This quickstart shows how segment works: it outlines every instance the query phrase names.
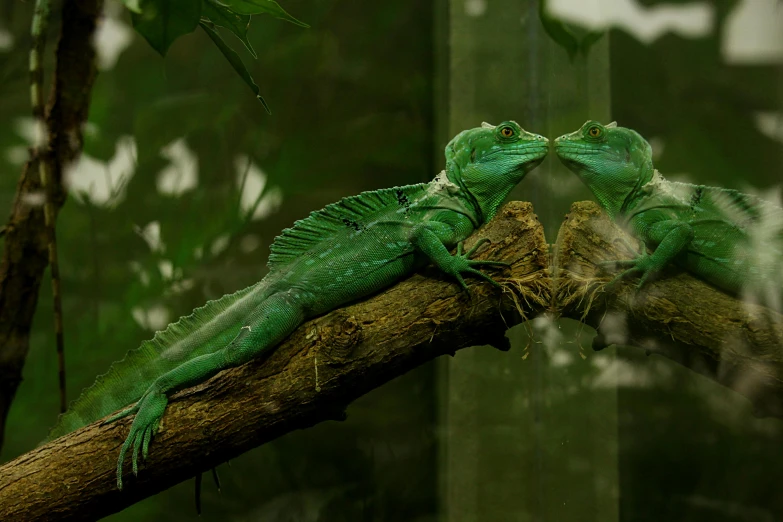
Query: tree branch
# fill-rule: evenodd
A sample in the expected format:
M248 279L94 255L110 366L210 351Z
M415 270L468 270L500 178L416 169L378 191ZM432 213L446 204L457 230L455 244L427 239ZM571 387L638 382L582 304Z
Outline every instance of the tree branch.
M466 242L468 246L483 236L493 241L478 257L511 261L511 269L493 274L504 285L504 292L474 278L469 281L472 297L461 292L457 284L431 267L375 297L335 311L302 325L267 359L224 371L203 384L176 394L168 406L161 430L151 446L149 461L142 466L137 480L127 474L125 490L117 491L115 481L116 459L132 419L105 426L93 424L34 450L0 467L0 520L90 520L110 514L292 430L304 428L326 420L343 420L346 406L356 398L437 356L479 344L490 344L504 350L509 347L505 329L545 311L550 303L549 258L542 228L529 203L513 202L506 206L495 219Z
M554 293L562 316L580 320L596 329L598 333L593 345L596 350L614 343L639 347L666 357L750 398L757 416L783 417L783 316L765 307L744 303L684 272L672 270L637 294L635 288L639 278L631 278L607 295L602 288L614 275L601 273L596 263L609 260L628 259L637 255L628 246L637 248L638 242L626 234L593 202L574 203L558 234L554 255L554 266L560 267L554 275Z
M5 227L4 247L0 264L0 448L2 444L7 415L21 379L22 371L29 348L29 335L43 274L48 262L48 250L49 240L42 207L43 193L39 172L40 154L36 151L25 165L18 185L9 220ZM41 151L51 169L51 193L52 218L56 217L65 200L66 192L62 180L64 170L82 150L82 128L87 118L90 95L95 75L95 53L92 43L97 18L101 12L103 0L64 0L62 7L62 28L56 52L56 67L53 87L47 118L49 140L47 150Z

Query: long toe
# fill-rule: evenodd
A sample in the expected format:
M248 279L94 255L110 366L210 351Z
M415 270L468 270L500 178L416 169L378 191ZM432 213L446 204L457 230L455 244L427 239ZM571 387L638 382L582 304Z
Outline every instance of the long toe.
M489 266L510 267L512 264L504 261L488 260L469 260L469 266Z
M475 252L482 246L486 243L490 242L492 241L488 238L480 238L474 245L466 254L465 257L469 259L470 259Z
M489 282L498 288L501 288L501 285L498 283L488 275L478 270L471 268L470 268L466 271L474 275L482 278Z

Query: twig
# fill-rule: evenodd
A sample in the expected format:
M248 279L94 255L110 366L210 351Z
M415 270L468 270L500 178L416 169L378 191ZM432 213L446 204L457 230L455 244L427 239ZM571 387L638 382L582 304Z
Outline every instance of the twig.
M43 58L46 42L49 14L49 0L37 0L32 23L32 33L33 43L30 55L31 105L39 142L35 146L39 160L38 164L41 184L45 196L44 205L45 226L47 230L48 246L48 258L51 269L55 335L58 366L60 401L60 413L65 412L67 407L66 396L65 363L61 291L56 236L56 218L53 199L54 193L49 164L50 160L49 150L44 150L49 140L45 117L45 108L43 98Z

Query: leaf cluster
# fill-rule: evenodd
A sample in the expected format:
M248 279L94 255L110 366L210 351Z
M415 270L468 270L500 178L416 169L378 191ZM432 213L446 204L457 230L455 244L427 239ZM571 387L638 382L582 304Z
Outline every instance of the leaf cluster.
M168 50L175 40L201 27L215 44L236 72L250 88L269 113L269 106L260 94L260 90L237 53L219 34L217 27L227 29L239 39L254 58L258 58L247 37L252 15L266 14L305 28L310 27L289 14L275 0L123 0L124 5L132 12L131 16L134 27L161 56L165 56Z

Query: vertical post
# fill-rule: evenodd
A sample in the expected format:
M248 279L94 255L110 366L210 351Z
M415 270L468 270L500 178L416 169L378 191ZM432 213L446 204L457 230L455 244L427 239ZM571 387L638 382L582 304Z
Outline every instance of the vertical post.
M600 387L596 381L600 371L591 352L585 361L580 356L579 339L582 332L579 323L543 318L509 331L513 349L509 354L481 348L459 352L456 358L442 361L438 367L440 458L440 508L442 522L462 522L486 520L543 521L573 520L610 522L618 520L617 395L615 386ZM608 35L591 48L587 57L580 55L574 61L546 35L540 22L537 1L436 0L436 68L441 86L437 93L438 146L458 132L486 121L493 124L512 118L528 130L553 138L579 127L587 118L609 121L609 84ZM512 193L512 199L531 200L552 244L571 202L590 198L589 193L555 157L550 157ZM613 353L609 348L600 354L602 369L612 365ZM581 342L589 347L589 336Z

